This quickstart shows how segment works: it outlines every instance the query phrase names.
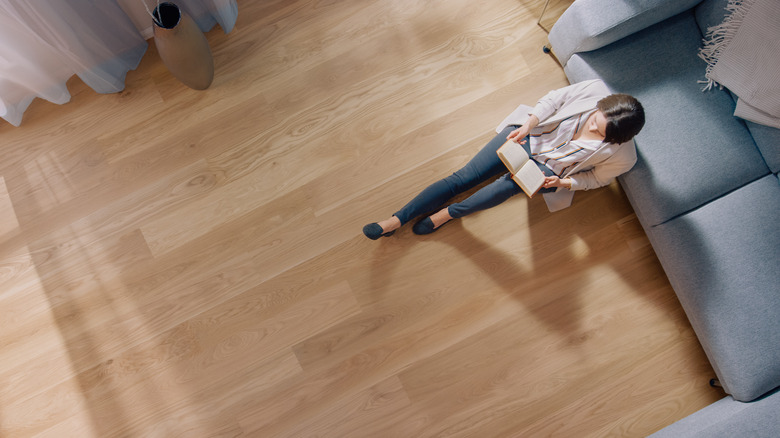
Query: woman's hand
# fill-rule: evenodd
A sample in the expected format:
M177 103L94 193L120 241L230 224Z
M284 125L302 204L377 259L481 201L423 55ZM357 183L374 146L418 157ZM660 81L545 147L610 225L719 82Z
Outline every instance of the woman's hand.
M526 126L522 126L514 130L507 136L507 140L513 140L519 144L524 144L529 133L530 129Z
M562 187L570 190L572 185L572 180L569 178L560 179L558 176L547 176L542 186L544 188L551 188Z
M535 115L531 114L527 119L525 124L514 130L507 136L507 140L513 140L519 144L525 144L526 142L525 138L529 135L530 131L536 127L539 123L539 119Z

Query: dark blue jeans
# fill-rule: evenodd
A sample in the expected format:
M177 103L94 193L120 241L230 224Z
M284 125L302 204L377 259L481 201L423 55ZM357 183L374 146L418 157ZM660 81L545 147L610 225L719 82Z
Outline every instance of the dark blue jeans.
M394 215L400 220L402 225L423 214L431 214L441 209L444 204L451 198L472 188L492 178L501 175L495 181L479 190L462 202L451 204L448 208L449 214L454 218L459 218L475 212L493 207L522 192L521 188L513 181L505 166L496 153L497 149L506 142L506 138L512 130L519 126L509 126L490 141L461 169L449 176L430 185ZM537 163L540 169L548 176L555 175L550 169L543 165ZM539 193L555 191L555 188L543 189ZM529 144L527 140L524 146L530 156Z

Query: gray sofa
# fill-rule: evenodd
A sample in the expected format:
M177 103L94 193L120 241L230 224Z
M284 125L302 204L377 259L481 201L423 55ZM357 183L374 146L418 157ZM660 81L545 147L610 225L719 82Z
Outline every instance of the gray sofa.
M726 14L726 0L576 0L552 28L548 38L571 83L600 77L612 91L633 94L643 103L647 114L646 126L636 139L638 163L619 179L711 363L721 385L729 397L655 434L661 436L780 436L780 310L780 130L734 118L735 98L726 88L702 92L706 64L697 55L707 28L720 23ZM743 431L750 435L734 434Z

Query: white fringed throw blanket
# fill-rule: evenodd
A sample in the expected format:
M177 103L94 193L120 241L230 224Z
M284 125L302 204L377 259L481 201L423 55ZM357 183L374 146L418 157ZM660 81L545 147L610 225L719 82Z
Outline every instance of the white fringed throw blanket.
M780 0L730 0L727 9L729 13L723 23L708 30L703 47L698 55L709 63L706 74L708 81L705 91L715 86L725 86L739 97L734 116L780 129Z

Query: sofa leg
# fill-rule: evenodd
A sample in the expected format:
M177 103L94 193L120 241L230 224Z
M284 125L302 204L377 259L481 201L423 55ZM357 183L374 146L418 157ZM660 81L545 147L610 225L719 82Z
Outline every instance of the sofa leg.
M718 379L714 378L709 381L710 386L713 387L722 388L722 386Z
M563 65L557 57L551 45L552 44L547 43L549 44L544 45L542 49L545 54L551 54L553 58L559 65L563 66Z

